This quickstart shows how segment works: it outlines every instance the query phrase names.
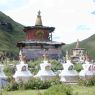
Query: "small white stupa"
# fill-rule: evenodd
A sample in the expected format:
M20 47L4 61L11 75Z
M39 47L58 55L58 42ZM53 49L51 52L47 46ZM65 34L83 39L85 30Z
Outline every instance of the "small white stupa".
M63 69L59 75L60 77L60 81L67 83L76 83L78 78L78 73L75 69L74 71L74 66L70 61L66 52L66 59L67 59L66 63L64 63L62 64L64 69Z
M8 81L7 82L7 77L3 71L4 67L4 66L0 64L0 88L2 88L6 85Z
M28 70L28 64L25 64L25 57L22 53L22 51L20 51L19 56L20 60L20 64L16 65L16 69L17 69L14 75L13 74L13 79L14 77L16 82L20 82L21 81L26 82L33 77L32 73Z
M47 55L44 55L44 59L42 63L40 64L40 68L41 68L37 74L37 75L34 76L37 77L41 79L42 80L48 80L56 76L56 75L51 69L51 64L47 61L46 56Z
M81 66L83 66L83 70L81 70L79 74L80 78L84 79L88 79L92 77L93 77L95 69L93 68L95 67L94 64L92 64L86 60L84 64Z

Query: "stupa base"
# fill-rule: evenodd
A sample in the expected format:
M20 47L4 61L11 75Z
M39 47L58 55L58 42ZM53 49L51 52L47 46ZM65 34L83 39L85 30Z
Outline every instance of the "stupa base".
M15 77L15 81L18 83L22 82L25 83L32 79L32 75L31 77Z
M40 80L45 81L53 79L55 76L37 76L35 77L42 79Z
M62 76L60 79L61 82L68 83L77 83L79 78L78 76Z
M94 77L93 75L87 75L85 76L80 76L80 79L84 80L88 80Z

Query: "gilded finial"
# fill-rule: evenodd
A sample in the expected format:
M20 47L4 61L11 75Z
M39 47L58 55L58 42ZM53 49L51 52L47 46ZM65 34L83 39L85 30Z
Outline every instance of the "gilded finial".
M38 14L39 17L41 13L41 12L39 9Z

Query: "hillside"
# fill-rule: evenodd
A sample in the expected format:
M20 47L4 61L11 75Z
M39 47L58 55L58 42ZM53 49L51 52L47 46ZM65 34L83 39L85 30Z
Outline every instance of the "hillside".
M95 34L90 37L82 41L80 41L80 47L82 48L86 48L88 52L88 53L91 57L95 59ZM65 48L63 49L64 51L68 50L69 51L73 48L75 48L76 42L71 44L66 45L62 48Z
M22 32L23 28L23 25L20 24L11 19L10 17L1 12L0 13L0 52L4 51L8 53L13 55L18 53L18 48L16 47L16 43L19 41L24 39L25 35L23 31Z

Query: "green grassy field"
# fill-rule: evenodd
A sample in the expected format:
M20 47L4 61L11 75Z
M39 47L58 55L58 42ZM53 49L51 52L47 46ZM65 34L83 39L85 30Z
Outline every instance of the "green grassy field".
M73 95L95 95L95 86L89 87L80 86L74 85L73 87L72 85L73 91ZM44 95L44 91L46 90L20 90L16 91L4 92L2 93L4 94L0 94L1 95Z
M95 86L90 87L78 86L73 86L73 95L95 95Z
M45 90L18 90L16 91L11 91L7 92L3 91L2 93L4 94L0 94L1 95L43 95L43 94Z

